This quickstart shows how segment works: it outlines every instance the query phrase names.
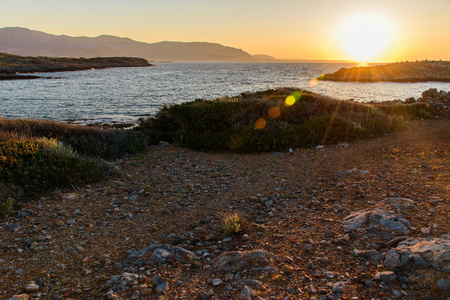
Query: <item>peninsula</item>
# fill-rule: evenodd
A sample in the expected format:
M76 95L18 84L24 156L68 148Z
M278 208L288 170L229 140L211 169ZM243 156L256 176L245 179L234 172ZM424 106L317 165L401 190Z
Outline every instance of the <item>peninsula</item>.
M404 62L366 67L340 68L337 72L321 76L321 80L334 81L340 81L347 82L351 81L362 82L427 82L431 81L442 82L450 82L450 61L417 61L415 62Z
M146 60L141 58L125 57L107 57L85 58L68 58L40 57L22 56L3 53L0 53L0 80L13 79L29 79L40 78L39 76L29 75L18 75L18 73L50 72L71 71L94 69L101 69L115 67L144 67L153 66Z

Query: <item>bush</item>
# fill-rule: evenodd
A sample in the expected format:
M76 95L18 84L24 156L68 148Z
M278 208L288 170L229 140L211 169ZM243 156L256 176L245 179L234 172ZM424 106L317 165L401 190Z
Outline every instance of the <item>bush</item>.
M120 158L128 154L139 152L147 148L147 137L140 132L127 130L101 128L66 124L61 122L32 120L9 120L0 118L0 132L8 133L31 138L42 138L53 139L63 143L66 147L70 147L71 151L75 151L81 155L92 157L97 157L105 159Z
M223 230L226 235L237 235L242 234L246 231L247 223L245 220L239 213L235 212L230 212L223 214L222 219Z
M3 134L0 138L0 184L6 187L10 187L15 186L20 188L16 195L7 195L18 199L34 198L44 193L56 188L62 188L84 183L100 180L106 172L106 168L103 164L93 160L83 159L77 156L71 149L59 144L54 140L17 138L17 136L9 136ZM0 198L0 202L6 200ZM6 195L2 195L4 199Z
M350 101L341 101L294 89L283 88L248 94L243 94L239 97L232 98L226 97L212 101L198 99L192 102L183 103L164 107L154 118L141 119L139 130L149 136L150 141L155 144L162 140L200 151L225 151L241 153L276 151L283 151L289 148L308 147L320 144L330 144L357 139L363 139L398 130L398 122L375 108ZM293 102L287 104L289 98Z

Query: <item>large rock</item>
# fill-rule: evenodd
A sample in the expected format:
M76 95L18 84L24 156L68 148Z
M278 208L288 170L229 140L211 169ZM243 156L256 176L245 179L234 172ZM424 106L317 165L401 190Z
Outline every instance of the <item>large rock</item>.
M446 282L446 281L441 280L449 277L450 271L450 233L439 238L410 238L403 241L395 248L391 249L387 254L384 262L385 266L397 269L402 269L422 274L425 281L434 283L443 290Z
M215 270L232 272L236 272L241 271L245 269L252 271L274 271L275 269L270 265L269 258L271 254L264 250L254 250L256 251L244 252L238 251L226 252L221 255L214 260L212 265Z
M352 213L348 216L344 218L342 226L345 231L349 231L356 230L363 228L368 228L372 226L376 226L384 228L389 230L394 231L405 233L409 233L410 232L409 228L410 224L403 215L399 215L391 211L387 210L383 208L375 208L371 210L356 211Z
M167 244L157 245L153 244L149 246L138 251L131 251L119 267L136 266L142 266L150 264L167 264L176 261L185 264L189 264L200 260L194 253L181 247L177 246L173 247Z

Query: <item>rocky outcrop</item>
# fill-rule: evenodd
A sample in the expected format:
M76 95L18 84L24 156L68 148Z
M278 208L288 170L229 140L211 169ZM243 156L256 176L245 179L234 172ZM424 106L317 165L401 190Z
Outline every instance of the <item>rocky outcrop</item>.
M379 102L370 102L369 104L373 105L383 110L393 112L398 108L404 108L408 110L414 111L421 110L427 112L432 116L439 116L450 117L450 92L442 91L444 90L439 91L435 88L431 88L431 89L424 91L421 96L417 100L413 97L403 100L395 100Z
M427 82L431 81L446 82L450 82L450 62L446 61L422 61L418 62L405 62L382 65L367 67L342 68L336 72L330 74L326 74L320 77L320 79L330 81L342 81L347 82L351 81L364 82L378 82L382 81L389 82Z
M399 215L391 211L387 210L383 208L376 208L372 209L354 212L345 218L343 222L343 228L345 231L349 231L361 229L364 229L368 231L376 232L384 230L394 231L402 233L408 233L410 232L409 228L410 224L403 215Z

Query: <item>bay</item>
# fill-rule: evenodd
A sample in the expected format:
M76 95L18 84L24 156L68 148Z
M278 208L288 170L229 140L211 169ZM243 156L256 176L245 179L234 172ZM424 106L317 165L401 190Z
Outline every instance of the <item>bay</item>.
M430 88L449 91L450 83L427 82L423 83L352 83L319 81L317 85L311 87L310 80L322 74L334 72L343 67L351 67L355 64L319 63L158 63L154 67L142 68L117 68L71 72L47 73L37 73L37 75L56 78L52 79L0 81L0 117L12 118L50 119L63 121L72 120L97 119L134 120L142 117L155 115L163 105L191 101L198 98L211 99L227 96L236 96L243 92L251 92L280 87L295 87L339 99L351 99L362 102L401 99L412 97L419 98L422 92Z

